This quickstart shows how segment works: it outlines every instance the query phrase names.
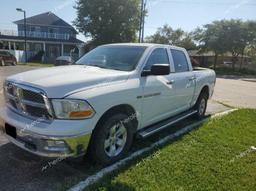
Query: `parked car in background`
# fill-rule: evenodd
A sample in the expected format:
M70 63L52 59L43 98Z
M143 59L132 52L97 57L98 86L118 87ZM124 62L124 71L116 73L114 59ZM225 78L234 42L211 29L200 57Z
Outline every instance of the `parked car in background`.
M193 115L199 119L204 118L208 99L212 96L216 79L214 70L199 68L193 69L186 49L167 45L147 44L131 44L114 44L101 46L87 53L73 65L59 68L54 67L17 74L7 78L4 84L6 107L0 111L0 128L12 143L28 151L41 156L52 157L64 157L84 155L88 151L93 160L103 164L109 164L120 159L125 156L130 148L135 137L146 138L179 121ZM35 124L28 127L27 124Z
M233 61L225 61L223 62L224 66L231 67L233 63L231 62Z
M57 58L55 64L55 66L67 65L71 65L72 64L72 60L71 56L61 56Z
M0 64L1 66L10 65L16 65L17 63L17 61L14 55L13 55L9 52L5 50L0 50Z

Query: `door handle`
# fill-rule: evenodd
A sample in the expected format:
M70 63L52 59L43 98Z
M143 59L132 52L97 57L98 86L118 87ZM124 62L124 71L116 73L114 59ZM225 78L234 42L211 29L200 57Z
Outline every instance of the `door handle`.
M175 83L175 81L174 80L171 80L166 82L168 85L171 85Z
M190 78L189 77L189 81L192 81L196 79L196 77L194 76Z

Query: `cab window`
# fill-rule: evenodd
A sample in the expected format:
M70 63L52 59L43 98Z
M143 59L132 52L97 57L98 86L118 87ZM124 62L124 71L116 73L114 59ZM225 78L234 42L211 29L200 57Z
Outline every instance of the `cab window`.
M167 52L165 48L158 48L154 50L149 57L146 64L144 68L144 70L150 70L152 65L157 64L169 64L169 60Z
M171 51L174 63L175 71L176 72L185 72L189 71L189 69L187 59L183 51L171 49Z

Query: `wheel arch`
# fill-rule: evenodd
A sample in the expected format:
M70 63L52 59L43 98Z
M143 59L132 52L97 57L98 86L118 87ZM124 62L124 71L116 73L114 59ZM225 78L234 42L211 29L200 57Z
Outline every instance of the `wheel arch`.
M210 94L210 89L208 85L204 85L201 89L198 95L194 104L194 106L197 104L200 97L203 93L206 93L207 97L207 100L209 98Z
M101 115L97 123L96 124L95 128L93 129L91 137L88 148L89 153L91 152L92 144L94 144L94 140L95 141L93 137L94 137L96 132L98 131L96 130L102 126L100 125L103 125L104 120L112 115L116 113L124 113L128 115L129 117L131 116L135 116L133 117L132 118L133 127L133 132L135 133L138 127L138 123L137 114L136 110L131 105L127 104L119 104L121 105L117 105L110 108Z
M104 119L105 119L112 115L116 113L123 113L127 114L130 119L131 117L132 124L133 122L133 127L134 127L133 131L136 132L138 125L137 113L135 109L131 105L127 104L121 104L114 106L110 108L102 114L97 123L96 126L93 131L94 132L97 127L101 125L104 121Z
M210 93L210 89L208 85L205 85L201 90L199 96L205 93L207 96L207 100L209 97Z

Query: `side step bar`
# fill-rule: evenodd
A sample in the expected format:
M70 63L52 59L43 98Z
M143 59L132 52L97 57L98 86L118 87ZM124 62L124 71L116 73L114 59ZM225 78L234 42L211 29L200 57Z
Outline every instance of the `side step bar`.
M141 138L145 138L150 136L178 122L196 113L198 111L194 110L190 110L186 112L184 112L176 116L172 117L168 119L158 123L142 129L143 130L139 130L138 135Z

